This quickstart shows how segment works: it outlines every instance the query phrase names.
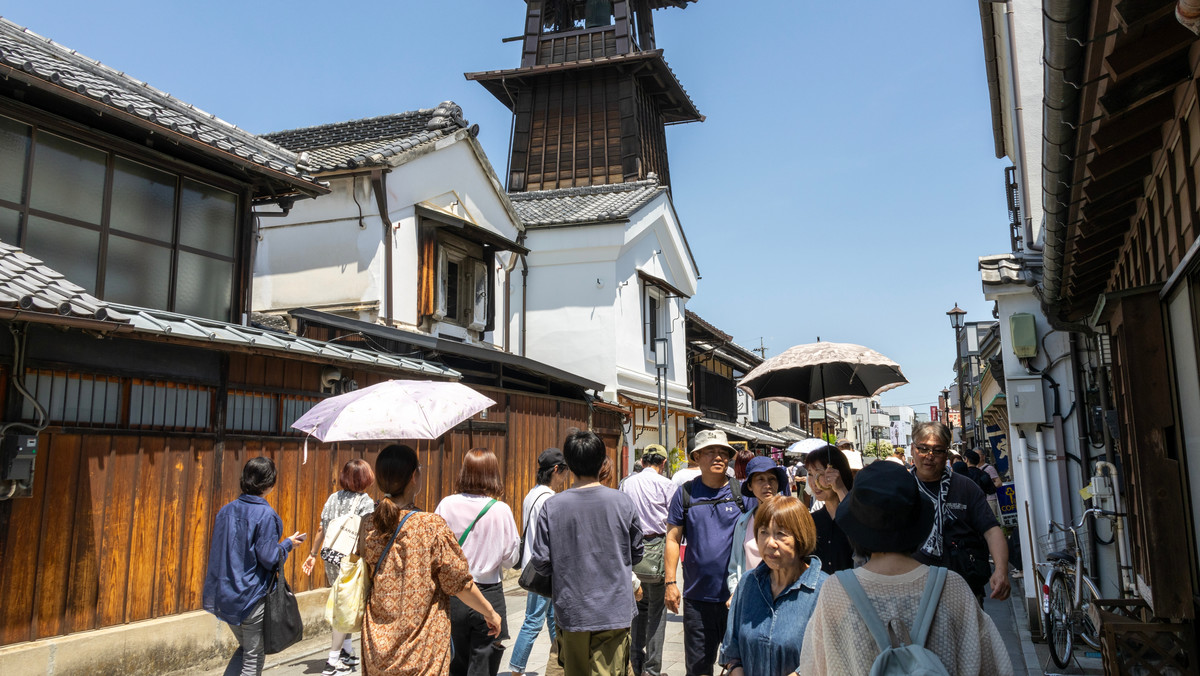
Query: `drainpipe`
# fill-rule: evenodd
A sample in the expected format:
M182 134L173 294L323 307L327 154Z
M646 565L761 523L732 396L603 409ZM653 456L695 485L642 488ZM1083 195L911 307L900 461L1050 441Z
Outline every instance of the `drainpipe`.
M1046 314L1052 322L1057 320L1063 280L1062 274L1071 197L1079 104L1089 3L1079 0L1043 0L1044 62L1043 134L1042 153L1042 203L1045 216L1043 273L1042 285Z
M1032 503L1028 498L1033 494L1029 464L1028 447L1024 431L1020 430L1014 425L1010 425L1010 439L1015 440L1015 455L1018 465L1017 470L1024 493L1024 509L1027 524L1033 524L1033 528L1022 528L1024 535L1022 545L1023 570L1027 571L1024 579L1027 581L1025 597L1032 597L1036 595L1036 589L1032 586L1037 577L1032 574L1033 568L1037 561L1039 554L1033 549L1040 535L1040 525L1036 521Z
M1050 500L1049 489L1049 474L1047 464L1047 455L1045 447L1045 438L1040 427L1035 430L1034 439L1036 447L1038 463L1039 495L1040 503L1045 506L1047 519L1062 521L1061 515L1057 514L1053 504Z
M522 275L522 285L521 298L522 296L521 319L520 355L524 357L526 353L527 319L526 311L527 301L527 280L529 271L525 254L521 255Z
M519 256L523 263L524 256L514 251L511 256L509 264L505 268L505 298L506 312L504 334L504 350L512 353L512 347L510 341L511 317L511 276L516 266ZM517 244L523 245L527 234L522 230L518 235ZM524 330L524 289L523 287L522 308L522 330ZM522 344L521 356L524 356L524 348ZM522 273L527 276L527 269Z
M385 318L384 325L391 326L394 318L393 309L393 245L392 228L386 190L383 178L384 173L382 168L376 168L371 170L370 179L383 227L384 265L384 312Z
M1124 523L1125 517L1118 517L1114 519L1115 525L1114 538L1117 542L1119 558L1118 564L1120 575L1122 593L1131 596L1136 595L1136 588L1133 583L1131 560L1129 554L1129 547L1124 529ZM1105 461L1096 462L1095 476L1109 476L1113 492L1113 511L1123 514L1118 477L1115 465Z

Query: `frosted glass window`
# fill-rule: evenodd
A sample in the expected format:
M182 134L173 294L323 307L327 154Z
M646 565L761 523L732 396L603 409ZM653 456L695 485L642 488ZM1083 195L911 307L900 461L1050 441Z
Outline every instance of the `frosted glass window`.
M283 416L284 432L297 433L299 432L290 426L317 404L317 400L300 399L296 399L285 397L282 402L283 408Z
M227 398L227 411L226 426L230 431L253 432L274 432L276 424L277 402L275 396L247 393L236 393L230 392Z
M69 376L59 373L36 371L26 374L24 381L26 388L42 406L51 421L66 424L114 424L119 421L121 397L121 388L118 380L96 379L90 376ZM29 400L23 398L22 417L27 420L37 420L36 409Z
M22 201L27 157L30 140L30 127L5 117L0 117L0 199L18 203Z
M229 319L234 264L182 251L179 253L176 285L175 312L225 321Z
M34 216L29 216L24 248L27 253L44 261L46 265L64 275L67 279L94 294L96 290L98 253L100 240L100 232Z
M107 153L56 135L39 131L34 157L33 180L30 205L36 209L95 224L101 222Z
M0 241L13 246L19 246L19 235L20 213L14 210L0 207Z
M183 185L181 208L180 241L182 245L232 257L235 249L237 214L237 199L236 195L185 178Z
M109 236L105 275L104 300L151 308L168 309L171 251L166 247L129 239L113 234Z
M206 389L198 389L167 384L150 384L135 382L130 389L130 426L148 426L168 428L191 428L204 429L209 427L210 391Z
M172 241L174 228L175 188L175 176L123 158L117 157L115 163L109 224L110 228L147 237L167 243Z

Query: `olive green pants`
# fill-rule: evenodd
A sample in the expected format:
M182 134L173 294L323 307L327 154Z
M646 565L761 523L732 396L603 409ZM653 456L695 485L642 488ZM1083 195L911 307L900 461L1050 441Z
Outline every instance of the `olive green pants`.
M627 676L630 652L630 631L626 628L595 632L573 632L565 631L559 626L555 644L558 653L556 661L552 653L547 669L547 676L551 676L557 672L567 676ZM562 667L560 671L554 667Z

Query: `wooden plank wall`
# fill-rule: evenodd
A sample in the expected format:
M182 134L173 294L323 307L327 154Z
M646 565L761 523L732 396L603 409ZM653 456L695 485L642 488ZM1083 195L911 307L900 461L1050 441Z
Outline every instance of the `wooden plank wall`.
M621 161L623 131L618 106L619 82L616 76L578 73L570 76L560 75L549 76L534 89L525 89L519 96L515 114L510 183L514 190L541 190L623 182L624 176Z
M212 437L49 428L40 437L33 497L0 502L0 644L9 644L200 609L212 522L219 508L239 495L240 470L247 459L263 454L276 460L280 480L267 499L281 515L286 535L296 530L315 534L326 497L336 489L336 477L343 464L354 457L372 461L384 444L309 444L307 463L302 463L303 440L295 438L228 437L220 444ZM428 511L453 490L462 454L473 447L488 447L500 454L505 475L505 500L519 517L521 499L534 482L537 456L546 446L559 446L568 428L589 426L586 404L547 397L490 390L485 392L498 402L485 419L475 418L486 430L457 429L438 440L410 442L420 453L426 482L417 504ZM593 420L618 464L620 417L614 413L595 412ZM298 592L325 584L320 565L310 580L299 571L307 545L286 564L286 574ZM258 362L249 361L245 368L256 371Z

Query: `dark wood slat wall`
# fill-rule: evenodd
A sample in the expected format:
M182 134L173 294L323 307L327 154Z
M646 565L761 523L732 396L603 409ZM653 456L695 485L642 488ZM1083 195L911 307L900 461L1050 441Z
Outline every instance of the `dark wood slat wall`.
M15 643L200 609L213 518L221 507L238 496L241 467L249 458L263 454L274 459L280 474L276 488L267 498L283 519L285 535L297 530L315 534L324 502L334 489L341 465L358 456L372 462L384 444L308 444L308 462L302 464L302 438L231 436L216 442L213 437L50 428L41 434L33 497L0 503L0 544L4 565L0 567L0 644ZM547 446L560 446L569 427L588 428L589 414L586 404L550 397L485 389L498 402L474 428L458 428L439 440L409 442L419 452L426 482L417 504L428 511L453 490L463 453L473 447L489 447L501 458L505 482L505 498L519 521L521 500L536 481L536 457ZM230 359L230 375L286 385L287 377L269 361ZM590 420L605 441L614 462L620 467L620 415L596 410ZM307 544L288 560L285 571L297 592L325 585L320 565L310 579L299 571Z

